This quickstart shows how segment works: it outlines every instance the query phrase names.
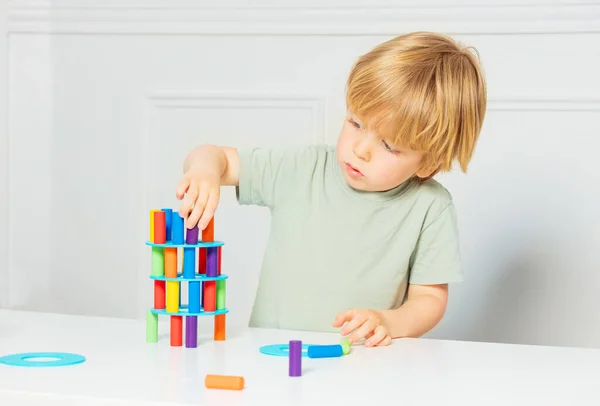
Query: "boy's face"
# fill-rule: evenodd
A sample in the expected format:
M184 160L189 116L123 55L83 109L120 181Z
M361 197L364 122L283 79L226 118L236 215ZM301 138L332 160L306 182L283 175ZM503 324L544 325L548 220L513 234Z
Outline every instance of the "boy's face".
M432 172L418 171L424 154L422 152L398 148L382 139L376 134L366 131L362 121L350 111L348 111L337 144L337 158L346 182L355 189L367 191L384 191L392 189L399 185L416 174L421 177L427 177Z

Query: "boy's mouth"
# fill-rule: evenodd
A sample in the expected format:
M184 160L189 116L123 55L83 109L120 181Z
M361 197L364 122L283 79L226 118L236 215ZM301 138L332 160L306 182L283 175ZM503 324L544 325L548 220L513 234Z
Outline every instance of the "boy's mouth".
M360 177L364 176L358 169L349 164L350 163L345 162L346 169L350 176L355 177Z

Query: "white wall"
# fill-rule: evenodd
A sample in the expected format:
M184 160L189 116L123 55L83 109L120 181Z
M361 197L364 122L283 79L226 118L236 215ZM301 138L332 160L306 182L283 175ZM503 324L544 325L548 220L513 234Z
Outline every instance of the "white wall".
M209 1L90 1L12 2L8 17L9 47L0 41L1 67L9 67L9 81L0 80L0 91L9 89L9 106L0 104L0 119L9 117L8 177L0 166L1 214L9 207L8 249L10 262L6 268L6 234L0 236L0 307L136 318L151 304L147 239L149 208L175 206L174 189L185 153L194 145L205 142L242 145L334 142L342 121L344 80L355 58L379 42L408 30L434 30L448 33L479 48L488 75L490 106L481 142L468 176L455 173L440 177L455 196L459 212L467 282L453 288L447 317L429 336L457 339L600 347L600 307L596 287L600 282L598 214L600 175L595 165L600 127L600 8L599 4L528 2L529 6L497 6L486 0L475 6L456 1L454 6L435 7L434 1L369 2L365 0L317 2L257 2L250 6L228 0L215 9ZM232 190L226 190L216 220L216 237L225 241L223 267L232 276L227 287L231 326L243 326L249 316L269 220L265 210L237 206Z
M8 258L9 250L8 246L9 240L8 220L9 216L8 209L8 129L8 66L7 7L6 2L0 2L0 308L4 307L9 305L8 295L9 289L9 263Z

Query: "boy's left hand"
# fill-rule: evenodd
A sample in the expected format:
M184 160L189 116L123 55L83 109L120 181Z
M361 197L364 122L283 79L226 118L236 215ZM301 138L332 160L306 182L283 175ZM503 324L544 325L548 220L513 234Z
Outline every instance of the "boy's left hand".
M349 309L337 315L333 323L333 327L342 327L340 333L345 336L349 335L349 340L353 343L366 337L365 346L369 347L376 346L385 346L391 344L391 337L387 328L382 322L382 318L380 313L374 310L366 309Z

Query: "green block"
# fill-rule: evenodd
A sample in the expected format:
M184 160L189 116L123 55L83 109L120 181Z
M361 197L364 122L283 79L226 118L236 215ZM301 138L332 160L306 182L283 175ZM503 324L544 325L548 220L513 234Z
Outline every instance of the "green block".
M343 338L340 343L340 344L342 347L342 349L343 355L347 355L350 352L351 344L348 338Z
M226 306L226 280L222 279L224 280L217 280L216 287L216 309L224 309Z
M151 343L156 343L158 340L158 315L153 313L149 309L146 314L146 342Z
M164 276L164 268L165 264L164 255L164 251L162 247L152 247L151 274L153 276Z

